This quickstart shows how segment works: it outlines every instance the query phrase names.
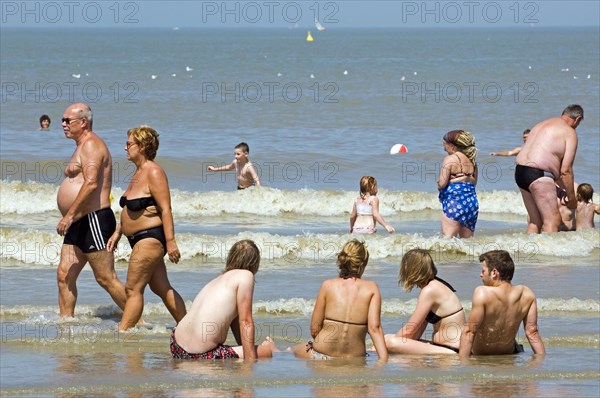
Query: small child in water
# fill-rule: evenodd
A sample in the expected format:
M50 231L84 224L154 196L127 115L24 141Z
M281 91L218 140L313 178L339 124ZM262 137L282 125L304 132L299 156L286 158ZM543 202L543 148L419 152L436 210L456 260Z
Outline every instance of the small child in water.
M595 228L594 219L594 214L600 214L600 205L591 202L593 195L593 189L591 185L586 183L583 183L578 186L576 196L578 202L575 216L576 230L591 228Z
M229 165L218 167L208 166L207 171L225 171L236 170L237 186L238 190L245 189L253 185L260 187L260 183L259 178L252 164L249 160L249 145L243 142L234 147L234 159Z
M376 232L376 222L378 222L390 233L395 232L394 228L385 222L379 211L379 201L376 196L378 191L376 178L370 176L363 176L360 181L360 195L355 201L350 218L350 233L362 233L371 234Z

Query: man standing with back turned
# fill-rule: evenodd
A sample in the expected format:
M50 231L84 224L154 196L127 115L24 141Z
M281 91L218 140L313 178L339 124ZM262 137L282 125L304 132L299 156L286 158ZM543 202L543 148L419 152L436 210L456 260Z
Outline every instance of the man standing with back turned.
M529 218L527 233L553 232L557 232L561 221L558 205L556 184L566 191L566 204L569 209L575 209L577 205L574 186L573 165L576 153L578 140L576 129L583 119L583 108L578 105L569 105L564 110L561 116L544 120L533 127L526 141L516 159L515 180L520 189Z
M115 230L116 224L115 216L110 206L110 194L112 183L112 158L104 141L92 131L93 116L90 107L83 103L75 103L66 109L62 118L62 127L66 137L75 141L77 146L65 170L65 178L60 186L57 197L58 207L63 217L56 226L57 233L64 237L57 274L60 313L60 317L73 317L77 298L76 281L85 264L89 262L97 281L111 296L116 304L123 310L126 300L125 287L117 277L114 267L114 254L106 250L106 243Z

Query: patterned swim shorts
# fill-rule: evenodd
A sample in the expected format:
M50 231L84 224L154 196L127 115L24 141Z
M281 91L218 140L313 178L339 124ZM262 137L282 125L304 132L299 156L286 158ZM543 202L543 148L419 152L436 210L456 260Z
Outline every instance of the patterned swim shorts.
M239 356L231 346L223 345L219 345L215 348L204 353L190 353L178 345L175 338L175 329L171 332L170 343L170 348L173 358L180 359L193 360L212 359L239 358Z

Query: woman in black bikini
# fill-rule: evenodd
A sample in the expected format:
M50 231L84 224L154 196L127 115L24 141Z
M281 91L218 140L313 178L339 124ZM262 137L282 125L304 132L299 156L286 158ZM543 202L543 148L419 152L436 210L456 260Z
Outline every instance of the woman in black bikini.
M389 334L385 336L386 345L390 354L427 354L458 353L461 333L465 323L465 313L459 299L451 285L436 276L437 270L430 255L426 250L418 249L409 250L403 257L400 268L399 283L402 283L405 290L409 291L417 285L421 289L416 308L409 320L396 334ZM433 324L433 332L431 341L421 339L429 323Z
M119 203L122 208L121 221L106 247L110 251L114 251L122 234L126 236L132 248L125 287L127 299L123 315L118 328L122 331L135 326L140 319L143 311L144 301L143 293L147 285L160 297L176 322L180 321L186 313L184 301L176 290L170 285L163 256L168 253L170 262L177 263L181 256L175 239L169 187L165 172L154 160L159 145L158 134L155 130L147 126L141 126L128 131L128 139L126 145L127 158L136 165L136 171Z
M294 346L292 350L296 356L307 359L328 359L336 357L364 357L366 353L365 337L369 332L380 360L387 361L388 353L385 344L383 330L380 323L381 301L381 295L376 282L361 279L369 258L369 254L364 244L355 239L347 242L338 256L339 277L327 280L322 283L315 304L310 325L311 335L315 342Z

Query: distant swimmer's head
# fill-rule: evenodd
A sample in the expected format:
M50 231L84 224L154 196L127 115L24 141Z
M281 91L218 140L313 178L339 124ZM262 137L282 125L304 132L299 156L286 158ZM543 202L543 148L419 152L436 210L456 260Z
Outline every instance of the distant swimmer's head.
M51 120L49 116L45 114L44 114L40 117L39 121L41 130L42 129L48 129L51 123Z
M140 150L148 160L154 160L156 156L159 145L159 135L157 131L147 125L143 125L138 127L130 129L127 133L128 141L126 145L127 152L132 145L138 145Z
M255 243L251 240L240 240L233 245L229 251L226 261L225 273L226 272L237 269L247 270L255 274L258 272L260 263L260 252Z
M472 133L468 131L464 130L453 130L448 132L444 135L443 140L447 143L455 146L457 150L464 154L474 163L476 158L477 150L475 146L475 139Z
M575 128L584 120L584 112L583 108L579 105L575 104L571 104L566 107L562 112L562 116L566 116L571 119L573 124L572 127Z
M493 270L496 270L499 276L499 280L502 281L511 282L513 277L515 268L514 263L509 253L504 250L494 250L481 254L479 257L479 261L483 263L487 266L487 272L491 275Z
M530 129L525 129L523 132L523 142L526 142L531 131Z
M338 253L337 260L337 264L339 268L339 276L344 279L351 278L360 278L362 275L368 262L369 257L369 253L363 242L354 239L347 242L340 253Z
M363 176L360 181L359 185L360 189L360 195L364 200L364 198L367 194L367 193L371 195L376 195L378 191L377 186L377 182L375 178L371 176Z
M586 183L583 183L578 185L577 192L577 201L582 201L586 203L588 203L592 200L594 191L593 188L590 184Z
M423 289L430 281L434 279L437 274L437 269L430 254L427 250L419 249L412 249L405 253L401 261L398 285L402 284L403 288L407 291L411 291L416 286Z

